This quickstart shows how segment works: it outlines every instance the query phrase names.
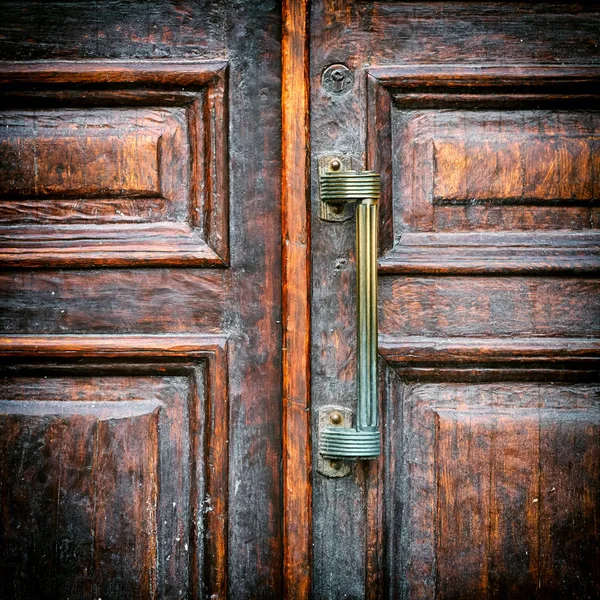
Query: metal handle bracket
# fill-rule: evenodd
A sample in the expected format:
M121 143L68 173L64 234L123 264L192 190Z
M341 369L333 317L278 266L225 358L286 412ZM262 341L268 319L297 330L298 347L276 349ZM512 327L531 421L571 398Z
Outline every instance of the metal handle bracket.
M323 457L331 459L369 459L379 457L381 444L378 417L377 376L377 257L378 203L380 195L380 175L373 172L340 171L333 169L320 174L320 192L321 202L336 205L355 202L356 230L357 299L357 407L354 427L325 427L320 430L319 451Z

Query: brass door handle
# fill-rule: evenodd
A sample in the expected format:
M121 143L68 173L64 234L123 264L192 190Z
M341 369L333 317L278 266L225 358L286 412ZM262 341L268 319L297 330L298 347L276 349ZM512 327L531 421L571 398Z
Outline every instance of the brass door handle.
M320 178L320 189L321 201L333 205L351 202L356 204L355 216L356 220L357 312L357 405L355 417L356 427L326 427L320 431L319 451L323 457L331 459L363 459L376 458L380 453L380 437L378 411L377 372L377 337L378 333L377 310L378 203L380 195L380 175L373 172L338 171L323 173Z

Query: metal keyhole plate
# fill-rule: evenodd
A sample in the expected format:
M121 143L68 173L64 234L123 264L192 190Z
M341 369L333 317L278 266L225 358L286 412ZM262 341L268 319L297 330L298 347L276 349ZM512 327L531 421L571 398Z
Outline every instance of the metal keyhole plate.
M339 95L346 93L352 88L354 81L354 77L352 71L342 64L335 64L328 67L323 71L322 78L322 83L324 90L330 94Z

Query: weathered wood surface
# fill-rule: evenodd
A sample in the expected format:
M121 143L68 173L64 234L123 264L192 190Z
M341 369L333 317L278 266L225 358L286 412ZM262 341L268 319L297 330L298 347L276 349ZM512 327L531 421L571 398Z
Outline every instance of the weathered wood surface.
M405 66L369 67L367 81L367 161L382 174L387 187L382 197L382 269L387 273L429 272L439 274L465 273L598 271L600 265L598 223L597 173L598 119L595 109L599 98L600 71L597 67L475 66Z
M227 63L223 61L198 62L148 61L118 64L108 61L89 61L85 63L49 62L43 63L0 63L4 110L0 118L0 157L2 168L0 179L0 261L5 266L68 267L146 265L223 266L229 262L228 202Z
M390 383L390 457L385 481L389 543L387 583L390 597L497 598L545 597L594 598L598 590L598 549L594 522L598 499L599 421L598 384L542 382L437 383L392 377Z
M354 166L382 172L380 228L380 315L381 393L384 454L379 463L358 464L349 478L328 480L315 474L313 484L314 598L593 598L600 594L599 529L593 524L600 507L598 361L600 308L598 281L598 81L600 12L594 4L471 2L366 2L318 0L311 7L311 142L313 197L312 407L338 403L351 408L355 402L354 224L319 221L316 160L336 153L353 159ZM334 63L349 67L354 81L339 93L328 92L320 77Z
M1 137L0 202L0 353L7 364L0 392L2 511L3 593L11 597L313 597L318 598L595 597L599 594L598 491L598 216L597 37L600 13L594 4L474 2L379 2L316 0L310 7L310 69L307 64L305 3L286 2L283 36L278 2L4 3L0 33ZM328 481L314 475L311 520L308 405L355 404L354 225L318 221L317 158L337 152L382 173L380 322L384 459L357 465L350 478ZM321 72L336 62L349 66L355 78L347 93L329 94L321 87ZM312 211L305 206L308 88L310 82ZM281 63L285 77L282 151ZM282 374L282 321L286 328Z
M282 56L282 242L283 364L283 475L284 595L291 600L307 598L311 592L312 512L310 408L310 241L309 138L308 134L309 112L308 2L304 0L287 0L283 5Z
M0 354L5 370L0 395L2 429L7 431L3 448L2 505L6 515L0 540L2 556L2 592L5 597L108 597L199 596L203 589L219 596L225 594L227 565L228 440L227 341L222 335L69 335L49 336L19 335L0 338Z
M280 8L276 2L239 2L4 2L0 27L0 85L2 96L0 157L0 325L3 368L0 417L3 429L0 492L3 518L0 530L2 598L278 598L282 596L281 405L281 258L280 163L281 159ZM212 350L213 335L227 342Z

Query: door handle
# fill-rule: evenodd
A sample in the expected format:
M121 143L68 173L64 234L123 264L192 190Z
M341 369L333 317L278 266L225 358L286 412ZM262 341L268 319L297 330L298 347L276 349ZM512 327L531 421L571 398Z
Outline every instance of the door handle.
M325 427L319 431L319 453L327 459L371 459L379 456L381 443L379 425L377 371L377 337L378 333L377 308L378 204L380 194L380 175L370 171L342 171L332 170L320 175L320 201L338 207L346 203L355 203L356 235L356 254L357 284L356 288L357 316L357 400L354 427ZM340 161L332 161L333 168L340 165Z

